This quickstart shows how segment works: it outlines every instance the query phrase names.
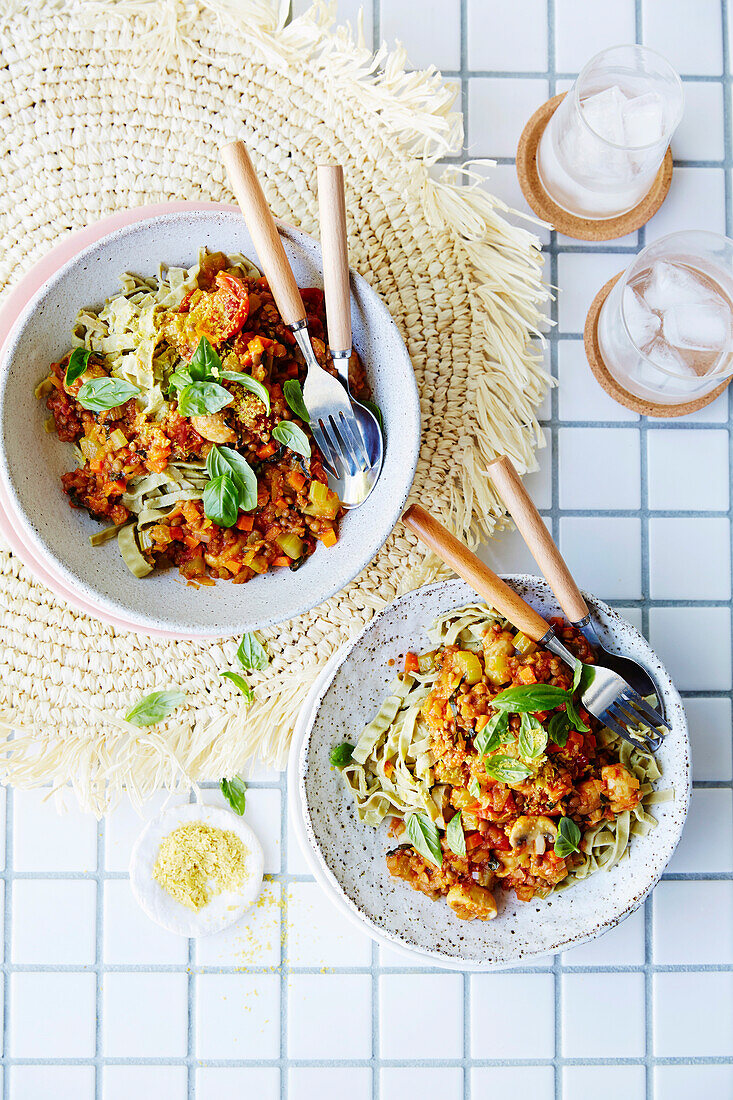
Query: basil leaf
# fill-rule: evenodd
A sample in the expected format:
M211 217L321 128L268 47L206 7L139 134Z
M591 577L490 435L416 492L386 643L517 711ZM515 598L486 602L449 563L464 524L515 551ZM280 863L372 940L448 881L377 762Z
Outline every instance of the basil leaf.
M554 845L555 854L563 858L574 852L578 851L581 838L581 833L577 824L571 818L565 817L561 817L558 823L558 833Z
M230 671L220 673L221 677L230 680L239 690L245 698L246 704L251 704L254 700L255 696L252 688L240 674Z
M188 696L177 688L163 691L154 692L142 698L124 717L127 722L137 727L145 727L157 724L185 702Z
M566 712L557 712L550 720L547 729L549 740L561 747L566 745L571 724Z
M74 382L85 372L88 361L91 355L91 351L81 347L77 347L71 354L66 370L65 377L65 383L68 387Z
M215 382L203 381L194 381L183 389L178 399L178 412L185 417L200 415L214 414L233 402L234 398L230 392Z
M466 848L465 837L462 822L462 815L460 810L451 819L446 828L446 841L451 851L460 857L466 857Z
M305 404L301 384L297 379L290 379L283 384L283 393L286 401L291 410L301 419L306 423L310 423L310 417Z
M342 768L351 763L354 746L347 742L345 742L332 748L329 755L329 761L334 767Z
M413 813L406 818L406 830L414 848L425 858L438 866L442 865L443 859L438 830L434 823L424 815Z
M474 747L479 755L487 755L499 746L502 738L502 734L508 732L509 712L497 712L486 725L474 738Z
M266 651L254 634L250 633L245 633L237 651L237 656L241 664L245 670L263 670L269 665L269 658Z
M384 433L384 429L383 416L380 408L374 401L363 399L361 402L374 416L383 435Z
M202 336L189 365L189 370L194 381L205 381L213 376L218 377L221 372L221 359L207 338Z
M231 477L224 475L213 478L207 485L203 494L203 501L204 513L208 519L222 527L233 527L237 520L239 511L239 488Z
M578 686L583 675L584 667L582 663L578 662L574 668L573 683L572 681L571 693L574 693Z
M220 782L220 789L233 811L240 816L244 815L246 804L246 783L240 778L235 776L233 779L222 779Z
M97 377L84 382L75 398L84 408L93 411L104 411L115 408L125 403L132 398L139 395L140 391L137 387L122 379L107 377Z
M192 384L194 380L189 370L185 368L179 368L169 377L168 384L169 389L181 390Z
M222 379L241 384L243 387L253 393L265 406L268 414L270 411L270 395L265 385L244 372L222 371Z
M522 713L521 718L520 730L518 740L518 746L521 754L525 759L535 760L541 757L547 745L548 735L541 723L528 713Z
M560 687L544 684L524 685L513 686L503 691L489 702L494 708L515 713L532 713L554 709L569 699L571 694Z
M571 724L574 729L584 733L590 731L590 727L582 721L572 701L568 701L566 704L566 715Z
M514 757L497 754L484 760L484 766L488 775L495 780L509 784L518 783L532 775L531 769Z
M206 463L207 472L212 479L222 476L230 478L235 484L239 493L239 508L245 511L252 511L257 505L258 488L255 472L243 456L238 452L228 447L214 445L209 453Z
M477 800L480 800L482 792L480 785L475 777L471 777L467 785L468 792Z
M272 436L275 440L307 458L311 457L311 449L307 437L301 428L292 422L288 421L280 421L276 427L272 430Z

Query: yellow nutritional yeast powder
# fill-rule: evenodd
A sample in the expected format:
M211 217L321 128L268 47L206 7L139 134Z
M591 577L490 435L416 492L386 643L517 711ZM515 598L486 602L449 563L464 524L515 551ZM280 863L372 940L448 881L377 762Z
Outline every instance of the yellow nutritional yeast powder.
M162 840L152 877L177 901L196 911L207 905L213 897L227 890L236 890L242 885L247 873L246 861L249 851L236 834L200 821L193 821L181 825Z

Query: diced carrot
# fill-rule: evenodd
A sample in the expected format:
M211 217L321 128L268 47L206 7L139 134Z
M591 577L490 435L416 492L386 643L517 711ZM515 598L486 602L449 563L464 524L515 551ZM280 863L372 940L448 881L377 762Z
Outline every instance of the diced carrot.
M170 534L173 539L179 540L184 537L184 533L182 527L176 527L172 526L170 529Z
M288 475L287 479L292 488L298 491L305 485L306 479L304 475L298 470L293 470Z
M476 718L475 725L475 731L477 732L483 729L488 723L490 719L488 715L481 715Z
M275 506L282 509L287 509L289 505L287 500L281 496L274 501Z
M405 657L405 672L411 673L419 671L419 664L417 655L412 652L408 652Z
M236 526L238 530L248 532L252 530L254 521L253 515L242 514L237 521Z
M334 530L330 529L322 533L319 537L324 546L331 547L335 545L337 541L337 536Z
M288 377L291 378L297 377L299 368L297 362L291 362L286 368L285 372Z
M466 847L467 851L470 851L480 846L483 842L483 838L480 832L472 832L467 835L465 839Z
M272 565L278 567L291 566L291 559L286 555L279 555L272 561Z
M184 537L183 542L190 548L196 547L199 543L200 540L194 536L189 535Z
M272 456L275 452L277 448L271 441L257 450L257 455L261 460Z

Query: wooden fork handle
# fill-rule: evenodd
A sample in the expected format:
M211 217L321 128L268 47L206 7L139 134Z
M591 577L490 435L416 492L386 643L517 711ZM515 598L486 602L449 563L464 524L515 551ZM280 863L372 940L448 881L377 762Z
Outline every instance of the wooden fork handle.
M286 324L293 326L306 319L306 313L298 287L287 257L276 225L245 144L241 141L236 141L222 147L221 154L233 190L241 209L255 247L259 261L272 291L277 306Z
M589 609L560 552L523 484L511 460L503 455L488 466L488 472L502 500L506 506L532 555L556 596L561 607L570 621L576 624L589 614Z
M403 523L410 529L448 565L515 626L529 637L538 642L545 638L550 628L542 617L499 577L425 509L418 505L411 505L403 515Z
M332 352L350 352L352 343L348 253L343 168L338 165L319 165L317 171L318 195L325 299L329 344Z

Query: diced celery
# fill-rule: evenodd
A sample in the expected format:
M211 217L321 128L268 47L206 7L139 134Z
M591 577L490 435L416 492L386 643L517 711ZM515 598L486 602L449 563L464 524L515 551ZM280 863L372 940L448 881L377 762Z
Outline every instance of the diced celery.
M294 560L298 558L302 555L304 545L303 540L293 533L284 533L276 537L276 542L287 556Z
M482 679L483 671L479 657L470 651L459 650L455 655L454 661L455 665L461 672L466 682L470 685L477 683Z
M525 655L536 652L538 648L537 644L521 632L515 636L514 641L515 648L520 654Z
M127 445L128 441L123 432L119 429L115 429L109 436L109 444L114 451L118 451Z

